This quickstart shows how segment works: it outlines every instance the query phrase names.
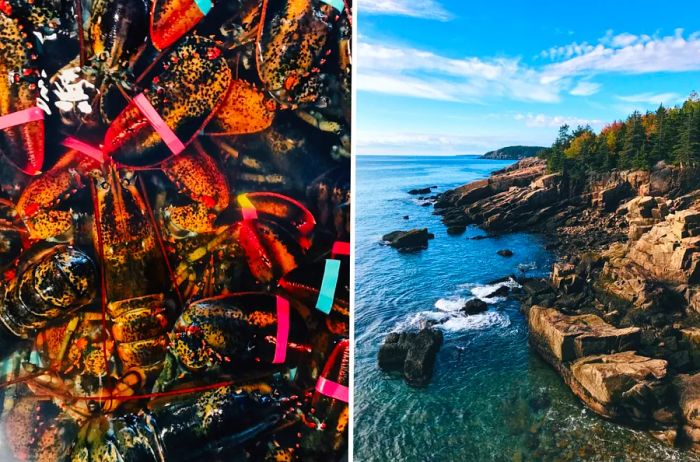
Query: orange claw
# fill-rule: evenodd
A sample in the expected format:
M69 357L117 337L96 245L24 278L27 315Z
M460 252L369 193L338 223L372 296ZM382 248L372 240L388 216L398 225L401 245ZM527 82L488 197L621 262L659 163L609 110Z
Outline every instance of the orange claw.
M301 203L287 196L281 194L269 192L254 192L246 194L247 199L253 204L258 214L267 215L270 219L277 220L291 224L299 244L307 251L310 246L310 240L311 234L316 225L315 219L311 212Z
M225 177L216 163L203 149L200 144L196 142L181 155L171 157L162 164L162 169L174 183L195 201L203 203L206 207L218 212L226 208L229 203L229 188Z
M229 205L229 190L226 178L214 160L206 153L198 142L194 142L183 154L169 158L161 166L171 181L187 196L191 198L194 202L190 204L167 207L169 224L177 229L198 233L213 231L216 215Z
M206 130L206 135L230 135L249 134L259 132L269 127L273 121L277 105L266 93L260 90L251 83L238 79L232 81L230 88L225 100L212 119Z
M99 163L93 159L74 150L70 150L49 170L36 178L25 188L16 205L16 210L28 229L30 237L34 239L46 239L62 235L70 231L72 227L72 215L70 211L64 210L57 210L56 206L64 199L85 186L82 178L91 170L99 167Z
M165 69L144 93L151 105L169 128L185 146L189 144L207 123L223 100L231 81L231 71L215 43L202 37L192 36L186 39L166 57ZM156 165L172 155L159 133L156 132L138 106L132 101L117 117L105 134L104 149L105 153L124 165L135 166Z
M150 23L150 30L151 40L156 49L161 50L169 47L190 30L196 26L206 15L212 7L212 2L209 0L155 0L152 5Z
M330 32L337 17L337 10L322 2L311 0L263 0L261 23L259 28L256 49L256 59L258 74L266 89L282 103L295 103L294 90L312 72L322 57L325 50Z
M261 282L268 283L297 267L303 254L311 245L311 234L315 226L315 221L311 213L299 202L281 194L256 192L239 196L239 204L248 204L255 208L257 218L241 220L234 228L234 235L244 252L252 275Z
M20 22L0 12L0 42L2 46L0 50L0 115L4 116L36 106L39 90L36 82L38 72L35 67L36 56L29 51L32 45L26 35L21 29ZM42 119L11 126L0 131L0 150L13 164L26 173L33 175L41 170L44 158L44 123Z

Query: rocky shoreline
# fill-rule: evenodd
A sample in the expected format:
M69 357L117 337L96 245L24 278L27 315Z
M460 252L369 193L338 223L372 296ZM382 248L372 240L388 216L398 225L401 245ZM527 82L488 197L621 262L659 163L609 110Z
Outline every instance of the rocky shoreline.
M700 450L700 172L659 164L650 171L618 171L590 177L584 184L574 184L561 174L547 172L545 161L529 157L480 180L440 194L435 200L435 211L449 229L458 230L474 224L491 234L524 231L542 233L558 258L548 280L520 278L523 289L520 298L528 320L530 345L556 370L575 395L594 412L620 423L644 429L672 445Z

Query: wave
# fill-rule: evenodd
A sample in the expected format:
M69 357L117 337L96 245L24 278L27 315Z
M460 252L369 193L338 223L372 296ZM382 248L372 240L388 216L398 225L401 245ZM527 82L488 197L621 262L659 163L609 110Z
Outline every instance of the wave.
M459 285L457 293L451 296L439 299L434 303L435 310L417 312L396 324L392 331L417 330L428 325L437 327L446 332L460 332L472 330L482 330L492 328L508 328L511 324L511 319L503 312L489 310L478 314L466 315L461 310L469 300L477 298L491 305L506 300L505 296L488 297L503 286L512 289L521 287L514 279L510 278L496 283L482 285L471 283Z
M473 330L482 330L492 328L505 328L511 326L511 320L507 315L501 312L493 311L487 311L482 313L471 315L466 315L454 312L453 313L437 311L422 311L414 314L405 320L397 324L393 330L395 331L416 330L428 325L434 326L446 332L461 332Z
M494 304L506 300L506 297L501 296L489 297L489 296L502 287L506 287L512 290L521 287L519 283L510 277L508 280L495 283L492 284L478 285L472 283L464 284L459 287L468 289L474 297L478 298L488 304Z
M452 312L458 312L465 304L468 300L468 298L462 297L458 297L454 298L441 298L435 303L435 307L440 311L449 313Z

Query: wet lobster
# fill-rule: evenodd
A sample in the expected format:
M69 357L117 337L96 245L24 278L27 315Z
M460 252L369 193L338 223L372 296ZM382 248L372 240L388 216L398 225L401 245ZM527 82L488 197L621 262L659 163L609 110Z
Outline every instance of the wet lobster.
M2 405L0 459L145 461L198 460L214 454L237 454L240 458L278 460L324 460L340 458L347 441L347 339L349 322L347 245L333 243L348 240L349 185L337 172L350 169L346 158L337 155L349 136L343 85L348 84L349 62L342 46L348 39L349 8L308 0L287 2L246 0L210 4L200 1L160 0L147 3L137 0L70 2L8 0L0 8L3 25L0 71L8 75L0 92L0 272L0 392ZM296 18L301 22L290 30L279 25ZM44 133L65 142L44 144ZM9 188L5 175L19 179ZM61 40L66 50L53 53Z

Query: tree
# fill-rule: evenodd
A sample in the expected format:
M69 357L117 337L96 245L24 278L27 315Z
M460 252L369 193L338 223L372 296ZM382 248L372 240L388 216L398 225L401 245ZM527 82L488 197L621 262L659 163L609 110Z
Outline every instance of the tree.
M620 155L619 168L626 169L632 167L634 159L638 157L642 148L646 141L646 134L641 115L638 111L635 111L628 119L626 123L627 127L624 140L624 144Z
M685 113L685 122L680 132L679 141L675 150L675 161L682 167L690 166L700 162L700 109L697 102L686 102L683 109Z
M547 160L548 170L560 172L577 182L592 172L609 171L613 169L651 169L658 161L673 162L683 167L700 165L700 96L694 91L682 105L668 108L660 105L655 112L648 112L643 115L636 111L623 121L616 121L606 126L597 134L588 126L580 126L573 130L567 125L560 127L557 137L551 147L543 151L540 156Z

